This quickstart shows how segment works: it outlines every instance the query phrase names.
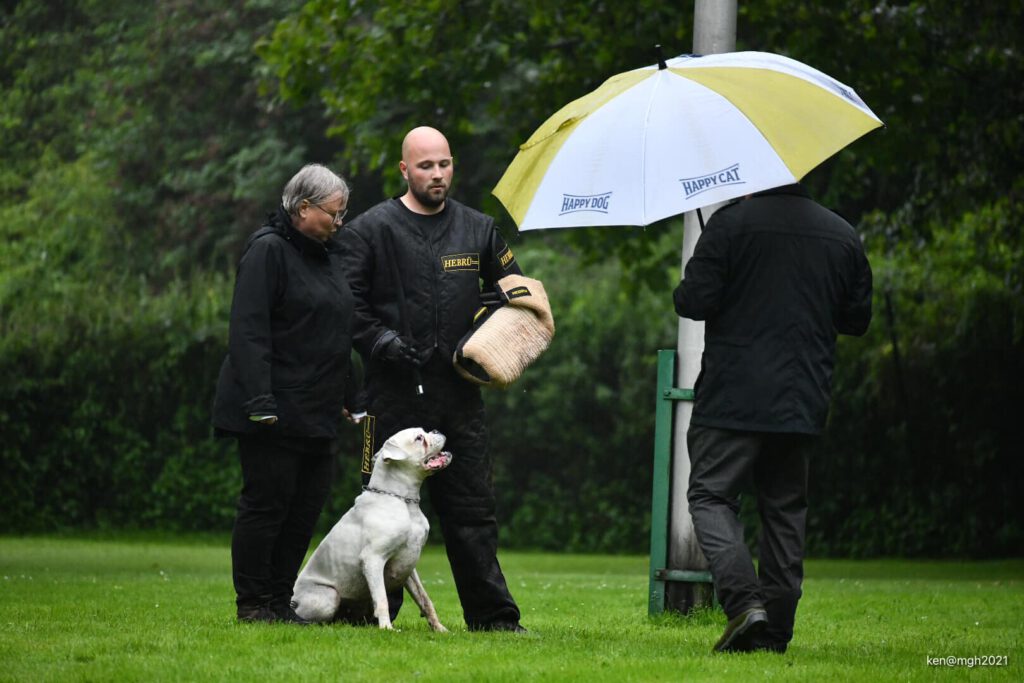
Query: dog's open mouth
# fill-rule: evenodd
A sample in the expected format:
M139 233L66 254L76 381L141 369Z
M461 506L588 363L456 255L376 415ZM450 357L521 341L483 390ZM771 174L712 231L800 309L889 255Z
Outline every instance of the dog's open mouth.
M427 459L424 463L424 470L433 471L443 469L449 465L452 459L452 454L446 451L442 451L437 454Z

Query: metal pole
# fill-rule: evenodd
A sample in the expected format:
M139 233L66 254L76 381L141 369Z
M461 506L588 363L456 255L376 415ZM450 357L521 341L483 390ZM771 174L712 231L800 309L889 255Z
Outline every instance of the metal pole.
M736 0L696 0L695 9L693 50L694 54L712 54L735 51L737 7Z
M707 571L707 563L697 543L686 497L690 470L690 465L686 437L692 412L692 403L688 401L676 401L674 411L672 485L668 551L669 567L682 570ZM735 51L737 6L735 0L695 0L693 54L710 54ZM700 369L700 361L704 346L704 323L680 318L677 339L676 387L692 389ZM711 607L712 595L697 584L685 583L672 583L666 589L666 602L669 609L685 613L696 607ZM693 252L700 230L695 211L685 214L681 264L682 272ZM721 205L703 208L705 220Z

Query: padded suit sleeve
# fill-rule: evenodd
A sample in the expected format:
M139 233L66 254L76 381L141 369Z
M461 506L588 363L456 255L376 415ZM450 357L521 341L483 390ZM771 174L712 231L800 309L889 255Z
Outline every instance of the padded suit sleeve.
M353 345L364 359L370 359L372 351L378 339L390 330L375 316L371 300L374 271L374 251L373 246L366 237L350 227L341 234L341 257L344 271L354 298L354 306L352 323Z
M489 226L489 232L487 250L482 259L482 269L481 276L484 282L484 291L492 291L496 283L502 278L508 275L523 275L511 249L491 222Z

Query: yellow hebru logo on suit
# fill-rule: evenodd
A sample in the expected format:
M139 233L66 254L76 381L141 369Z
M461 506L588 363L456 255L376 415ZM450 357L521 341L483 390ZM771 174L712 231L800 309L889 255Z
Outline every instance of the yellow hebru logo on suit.
M441 257L442 266L445 271L480 271L480 258L478 253L465 253L463 254L446 255Z

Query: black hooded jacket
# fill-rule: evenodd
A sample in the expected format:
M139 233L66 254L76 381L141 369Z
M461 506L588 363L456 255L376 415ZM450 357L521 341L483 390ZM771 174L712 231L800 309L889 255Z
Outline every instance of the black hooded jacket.
M871 319L872 275L862 244L853 228L840 216L814 202L798 184L762 192L715 212L701 235L674 296L675 310L683 317L706 321L704 353L696 388L692 424L728 429L816 434L822 431L827 417L837 334L864 335Z
M508 274L522 274L513 254L495 228L492 218L449 198L443 211L433 216L420 216L407 209L397 197L375 205L341 232L342 258L355 300L353 330L354 345L374 371L374 350L398 333L403 336L404 323L408 324L414 345L430 354L439 353L449 365L458 341L471 327L474 314L479 309L481 281L487 291L500 279ZM404 321L388 252L393 253L403 290L408 321Z
M354 304L336 243L313 240L296 229L282 207L248 239L238 266L231 311L228 353L220 370L212 419L218 431L233 433L262 433L304 437L335 437L341 416L347 385L351 347L351 319ZM252 415L277 415L276 425L263 425L249 420Z

